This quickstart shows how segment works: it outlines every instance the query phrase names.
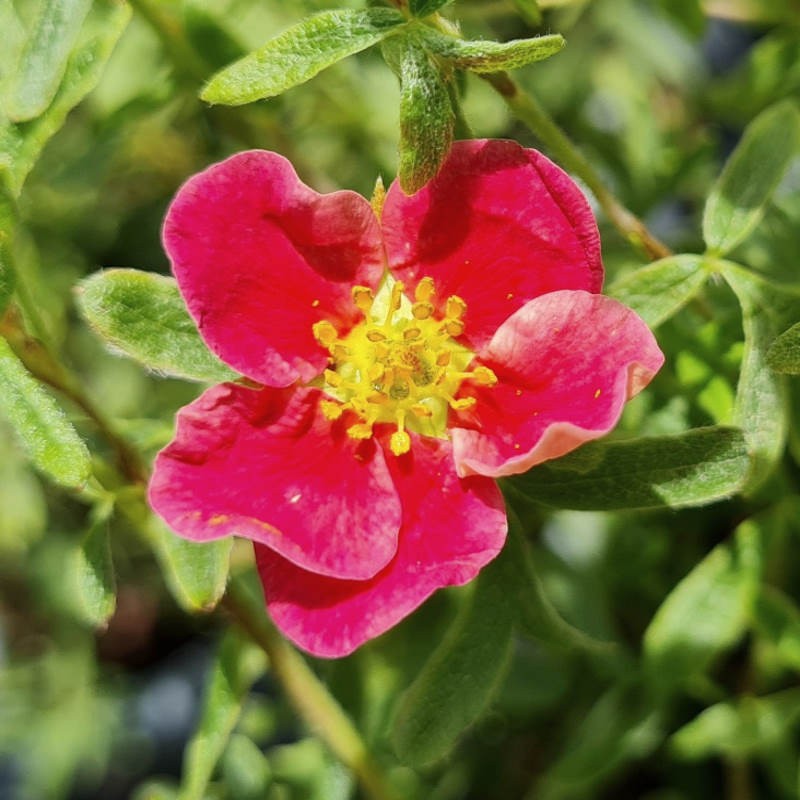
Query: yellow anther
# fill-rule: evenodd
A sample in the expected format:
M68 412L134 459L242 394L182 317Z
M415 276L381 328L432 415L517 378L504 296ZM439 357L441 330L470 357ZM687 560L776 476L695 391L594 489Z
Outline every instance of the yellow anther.
M367 339L372 342L381 342L386 340L386 335L377 330L373 329L367 333Z
M411 406L411 410L414 415L420 418L429 418L433 415L431 410L428 406L418 403Z
M449 365L451 360L451 352L446 350L441 352L437 355L436 362L437 366L445 367Z
M320 402L320 406L323 416L330 421L338 420L343 414L343 406L338 403L331 401L324 400Z
M476 399L473 397L466 397L464 398L454 399L450 400L449 404L452 409L458 411L464 411L473 407L476 403Z
M338 339L338 333L332 324L325 319L316 323L312 327L312 331L315 338L323 347L328 348Z
M345 360L350 354L350 350L344 345L339 342L336 342L329 348L331 353L337 361L341 361Z
M374 297L372 290L368 287L357 285L352 288L352 297L355 304L365 315L371 310Z
M479 384L492 387L497 384L498 380L496 375L492 370L487 367L480 365L473 370L470 377Z
M358 439L369 439L372 435L372 425L368 423L357 423L347 429L347 433L351 438Z
M395 456L399 456L409 452L411 443L410 438L407 432L403 430L398 430L390 437L390 449Z
M443 327L449 336L454 337L460 336L464 332L465 326L463 322L459 319L453 319L447 319Z
M324 372L324 377L327 384L333 387L338 387L342 385L343 380L341 375L334 371L327 368Z
M460 319L466 311L467 307L465 301L457 295L452 295L447 299L445 312L445 316L449 319Z
M390 299L385 322L387 326L391 324L394 313L400 309L401 305L401 301L404 289L404 284L398 280L392 287Z
M425 301L420 301L413 304L412 309L412 314L415 319L422 320L427 319L431 317L434 309L432 303Z
M367 402L374 404L382 405L388 403L389 399L388 395L382 392L376 391L366 397Z
M386 370L384 365L378 362L376 362L369 367L367 371L367 375L371 383L377 383L384 375Z
M381 219L386 193L384 185L381 176L378 176L376 180L370 204L375 215L379 220Z
M409 341L413 340L418 339L421 334L421 329L414 327L412 328L408 328L403 332L403 336L404 340Z
M426 276L420 280L415 289L415 300L421 303L428 303L435 294L435 287L433 279Z

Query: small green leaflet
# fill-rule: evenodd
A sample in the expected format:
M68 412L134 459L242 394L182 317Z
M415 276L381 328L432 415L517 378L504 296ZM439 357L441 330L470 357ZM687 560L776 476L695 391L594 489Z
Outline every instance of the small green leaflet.
M114 613L116 605L116 587L109 539L108 520L113 509L111 503L102 503L93 510L90 527L75 553L75 603L79 617L93 627L103 627Z
M794 375L800 375L800 323L797 323L776 338L770 346L766 354L768 366L775 372Z
M239 105L278 95L290 88L305 82L336 62L378 43L404 23L405 19L399 12L385 8L371 8L362 11L348 10L325 11L307 18L270 40L263 46L214 75L201 93L201 98L207 102L216 104Z
M0 338L0 409L18 435L19 440L35 467L45 473L57 483L70 488L78 488L84 485L91 472L91 462L88 449L54 399L27 371L4 338Z
M708 197L703 216L703 237L710 251L718 255L725 255L749 235L762 217L766 205L800 146L800 115L793 101L783 101L761 113L746 129L741 141L734 151Z
M552 507L580 510L610 510L689 507L706 504L732 495L742 486L750 464L744 436L739 429L716 426L694 429L686 433L613 442L590 442L562 458L536 466L526 474L507 479L512 488L529 498Z
M527 39L514 40L502 43L493 41L466 41L439 33L425 26L419 29L426 47L433 53L449 60L456 67L482 74L515 69L547 58L559 52L565 46L565 40L558 34L548 35Z
M651 329L657 327L675 314L698 294L707 281L708 273L703 266L703 257L695 255L675 255L657 261L635 271L610 285L606 293L636 311Z
M176 377L204 382L219 382L236 379L237 375L208 350L187 310L174 279L133 269L114 269L96 273L82 282L77 289L77 301L83 315L98 335L112 347L157 372Z

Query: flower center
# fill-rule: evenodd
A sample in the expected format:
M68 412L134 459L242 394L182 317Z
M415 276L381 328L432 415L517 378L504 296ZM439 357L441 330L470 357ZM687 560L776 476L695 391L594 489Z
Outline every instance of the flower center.
M330 420L338 419L346 411L354 412L359 421L347 428L348 435L357 439L371 438L374 424L391 423L397 427L390 440L390 448L395 455L402 455L410 449L409 430L436 437L445 436L448 408L464 412L476 403L474 397L454 398L461 384L466 379L484 385L494 385L498 379L485 365L467 369L475 354L456 340L465 330L466 303L454 294L445 302L444 315L437 318L432 301L436 291L433 280L426 276L416 286L413 305L403 294L404 285L387 278L376 297L368 287L354 286L352 290L353 301L365 317L342 338L331 323L323 320L313 325L314 338L330 353L330 367L324 371L324 389L330 398L321 402L322 413Z

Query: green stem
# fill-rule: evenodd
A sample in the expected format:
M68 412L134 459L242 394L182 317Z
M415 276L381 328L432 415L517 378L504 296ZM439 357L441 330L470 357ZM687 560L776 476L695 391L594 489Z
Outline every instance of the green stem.
M255 613L249 593L241 584L233 579L221 603L237 622L266 653L269 659L271 672L281 684L288 699L299 715L309 727L330 749L336 757L356 775L367 796L376 800L397 800L354 725L304 660L282 637L264 612Z
M562 165L581 179L594 195L610 220L625 238L635 246L643 249L653 261L673 254L671 250L648 230L644 223L623 205L604 184L598 173L581 152L532 95L526 92L505 72L481 75L500 95L515 115L539 138Z

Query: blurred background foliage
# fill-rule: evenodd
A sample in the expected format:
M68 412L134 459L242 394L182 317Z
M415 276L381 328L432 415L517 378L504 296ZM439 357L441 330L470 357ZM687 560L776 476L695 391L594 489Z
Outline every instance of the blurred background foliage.
M271 100L237 108L205 105L197 95L211 74L312 12L332 8L327 0L100 0L71 6L76 21L66 51L92 45L79 73L88 80L60 112L64 91L23 117L10 106L26 44L41 19L60 5L46 0L0 0L0 93L8 104L0 119L0 165L13 205L13 247L4 242L17 282L0 331L36 375L62 388L53 394L87 443L105 490L60 488L34 467L9 424L0 427L0 797L25 799L333 800L372 796L290 706L281 676L231 620L231 605L214 608L225 586L228 552L232 571L247 582L252 559L247 543L223 544L197 569L197 555L151 522L109 507L134 489L107 467L119 439L146 461L171 438L174 412L197 395L197 384L164 378L108 351L79 316L72 287L102 266L169 272L158 235L166 206L183 179L229 154L256 146L290 157L303 179L321 192L347 186L369 196L378 174L391 181L397 169L398 85L376 48L340 62L312 81ZM757 227L727 257L752 271L711 270L689 303L656 328L668 363L649 389L630 404L614 441L675 434L705 425L749 425L751 415L786 420L772 432L774 450L743 494L646 511L580 510L580 503L547 502L547 474L559 485L558 468L505 487L534 571L513 579L513 552L473 586L441 592L397 628L340 662L307 661L352 719L396 797L441 800L632 798L667 800L794 798L800 796L800 557L800 406L796 376L744 406L736 398L740 369L800 314L765 335L759 327L785 286L800 283L800 153L796 145ZM713 184L747 125L763 110L800 93L800 10L793 0L461 0L443 10L469 38L504 40L560 32L569 42L561 53L514 75L568 133L616 196L676 253L704 253L702 213ZM469 74L458 82L464 116L474 136L511 137L528 146L542 146L486 81ZM648 260L600 215L608 283L630 301L630 281ZM530 621L503 634L513 580L534 581L539 596ZM441 729L426 741L417 706L432 701Z

